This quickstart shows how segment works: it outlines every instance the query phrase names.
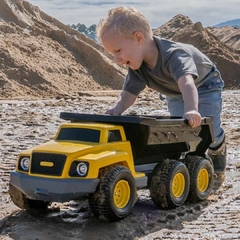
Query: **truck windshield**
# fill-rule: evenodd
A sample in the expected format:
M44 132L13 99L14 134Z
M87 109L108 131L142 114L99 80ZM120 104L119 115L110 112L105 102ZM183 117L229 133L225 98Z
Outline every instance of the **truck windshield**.
M99 142L100 136L100 132L99 130L80 128L62 128L59 133L56 140L62 140L75 141L94 142Z

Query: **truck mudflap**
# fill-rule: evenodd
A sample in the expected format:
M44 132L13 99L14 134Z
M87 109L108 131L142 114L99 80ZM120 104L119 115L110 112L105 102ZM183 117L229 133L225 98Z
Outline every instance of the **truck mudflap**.
M99 182L99 179L53 179L36 177L36 176L33 177L26 174L21 174L15 171L10 173L10 180L11 184L24 194L25 194L28 199L38 200L52 202L65 202L70 200L79 199L87 195L87 194L95 192L97 186Z

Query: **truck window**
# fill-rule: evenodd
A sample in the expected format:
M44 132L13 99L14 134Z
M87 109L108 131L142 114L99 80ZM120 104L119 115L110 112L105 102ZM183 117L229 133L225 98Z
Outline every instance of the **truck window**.
M122 141L121 135L119 130L110 130L108 134L108 142Z
M62 128L59 133L56 140L62 140L75 141L94 142L99 142L100 138L100 132L99 130L80 128Z

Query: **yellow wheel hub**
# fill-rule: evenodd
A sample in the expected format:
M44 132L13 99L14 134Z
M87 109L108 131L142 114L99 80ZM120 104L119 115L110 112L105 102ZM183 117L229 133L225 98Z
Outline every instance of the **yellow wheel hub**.
M124 180L120 180L116 185L114 189L114 203L117 208L124 208L127 204L129 201L131 193L130 191L130 187L127 181Z
M204 168L202 169L201 169L198 175L198 189L200 192L204 192L207 188L209 184L209 176L208 171Z
M180 198L183 193L185 188L185 179L183 174L182 173L178 173L174 176L172 184L172 192L174 196L174 197L178 198L179 196Z

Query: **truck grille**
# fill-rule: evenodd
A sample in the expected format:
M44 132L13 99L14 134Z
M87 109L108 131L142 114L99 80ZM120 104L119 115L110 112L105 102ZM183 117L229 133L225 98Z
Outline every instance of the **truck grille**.
M67 156L62 154L57 154L39 153L33 153L32 156L31 169L31 173L35 174L39 174L57 176L61 176L63 171L64 166L66 161ZM41 166L41 162L45 162L50 163L53 165L51 166Z

